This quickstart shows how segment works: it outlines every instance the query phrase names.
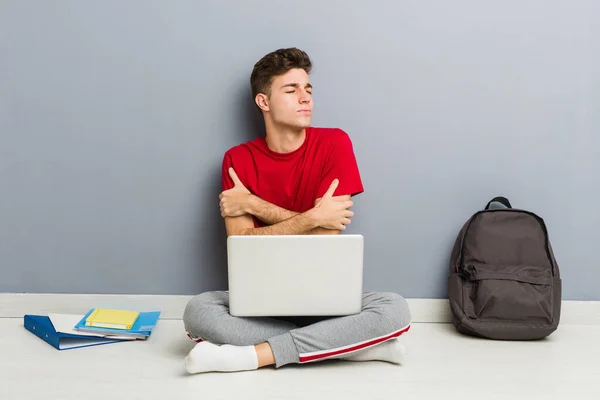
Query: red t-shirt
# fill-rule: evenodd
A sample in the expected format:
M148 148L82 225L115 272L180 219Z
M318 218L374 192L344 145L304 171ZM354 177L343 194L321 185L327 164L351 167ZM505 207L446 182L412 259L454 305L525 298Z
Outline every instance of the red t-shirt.
M222 189L227 190L235 186L227 171L232 166L240 180L251 193L266 201L288 210L302 213L314 207L315 200L322 197L335 178L339 179L339 184L333 196L360 194L364 191L352 143L347 133L340 129L308 127L306 131L305 142L296 150L289 153L278 153L271 150L263 137L241 144L230 149L225 153L222 166ZM264 225L254 217L255 227Z

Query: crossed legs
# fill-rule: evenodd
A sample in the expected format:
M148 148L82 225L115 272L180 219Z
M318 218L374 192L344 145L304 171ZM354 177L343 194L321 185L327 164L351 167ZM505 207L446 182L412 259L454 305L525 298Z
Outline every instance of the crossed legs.
M359 361L370 360L380 360L399 363L402 359L403 349L396 338L410 329L410 312L405 299L394 293L364 293L361 313L354 315L319 320L305 325L288 320L273 318L246 318L234 317L229 314L229 297L226 291L202 293L189 301L184 314L184 325L189 336L198 343L186 358L186 367L189 372L228 371L250 370L273 364L277 368L290 363L305 363L337 358Z

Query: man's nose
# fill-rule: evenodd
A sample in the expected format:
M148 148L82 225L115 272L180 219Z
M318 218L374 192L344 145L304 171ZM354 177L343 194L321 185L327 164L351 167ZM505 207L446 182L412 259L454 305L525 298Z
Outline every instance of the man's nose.
M304 91L302 91L299 99L300 103L309 103L311 99L311 98L310 94Z

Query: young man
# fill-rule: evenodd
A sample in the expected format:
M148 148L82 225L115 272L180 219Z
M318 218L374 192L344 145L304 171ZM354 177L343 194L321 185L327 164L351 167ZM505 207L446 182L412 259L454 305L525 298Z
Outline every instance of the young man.
M264 118L267 136L231 148L224 156L222 173L223 191L220 195L221 213L225 220L227 235L338 234L345 229L353 217L351 196L364 192L351 141L346 133L339 129L314 128L310 126L313 103L309 74L312 66L307 54L295 48L277 50L263 57L254 67L251 77L251 86L256 105ZM378 360L401 364L404 350L396 338L409 329L411 317L405 298L393 293L364 293L361 314L328 319L235 318L228 313L228 292L207 292L194 297L187 306L184 315L184 325L189 336L198 343L186 357L185 366L189 373L251 370L271 365L278 368L289 363L304 363L335 358L357 361Z

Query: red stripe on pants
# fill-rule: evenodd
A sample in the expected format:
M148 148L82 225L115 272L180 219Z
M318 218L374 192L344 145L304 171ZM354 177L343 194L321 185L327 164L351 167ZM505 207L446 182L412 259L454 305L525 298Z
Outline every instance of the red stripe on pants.
M396 338L406 332L410 329L410 325L400 331L387 336L346 348L339 350L335 350L317 355L301 356L299 358L300 363L304 363L318 360L348 353L367 348L384 342L388 340Z

